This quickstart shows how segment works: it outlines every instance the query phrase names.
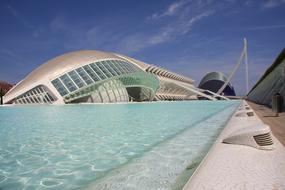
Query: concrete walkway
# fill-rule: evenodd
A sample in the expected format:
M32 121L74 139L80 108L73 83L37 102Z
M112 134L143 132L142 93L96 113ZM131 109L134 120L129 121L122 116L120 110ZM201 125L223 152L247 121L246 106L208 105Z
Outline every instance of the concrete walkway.
M272 109L263 105L259 105L249 101L247 101L248 103L255 112L264 123L270 126L272 132L275 137L285 146L285 112L280 113L278 118L277 116L276 118L274 111L273 113Z
M244 145L222 143L223 140L239 130L261 125L264 123L255 114L251 117L238 117L235 113L207 155L200 164L194 173L184 187L183 190L254 190L252 189L261 190L285 190L285 148L273 135L274 144L275 148L272 150L263 150Z

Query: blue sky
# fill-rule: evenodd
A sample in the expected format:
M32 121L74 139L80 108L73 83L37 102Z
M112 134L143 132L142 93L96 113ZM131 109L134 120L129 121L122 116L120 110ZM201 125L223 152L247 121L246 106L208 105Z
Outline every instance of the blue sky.
M115 52L127 55L151 64L157 65L187 76L196 80L196 86L207 72L214 71L219 71L229 74L241 53L244 36L248 41L250 87L254 84L285 46L285 0L177 0L173 1L167 0L154 1L150 0L139 1L129 0L98 1L92 0L77 1L73 0L46 1L28 0L23 1L1 0L0 5L0 79L15 83L22 79L37 66L54 57L72 51L86 49L102 50ZM245 94L244 66L241 67L232 81L238 94Z

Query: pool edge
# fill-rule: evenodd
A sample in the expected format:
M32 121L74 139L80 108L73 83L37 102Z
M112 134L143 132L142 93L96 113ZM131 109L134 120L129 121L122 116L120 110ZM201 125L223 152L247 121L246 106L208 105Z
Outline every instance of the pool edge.
M233 113L226 125L208 152L194 172L183 187L183 190L200 189L251 189L255 188L260 189L260 188L271 189L280 189L285 188L285 171L282 176L282 171L285 167L285 149L278 140L272 135L275 145L275 149L271 151L261 150L255 149L255 148L242 145L231 145L222 143L223 139L238 129L241 125L245 126L248 121L243 118L238 118L234 116L238 111L238 107ZM254 117L250 118L253 125L264 124L251 108L254 113ZM263 163L254 164L254 162L258 162L257 157L263 156ZM257 178L253 175L260 175L262 179ZM283 163L282 167L278 167L278 163ZM240 105L247 103L243 100ZM261 168L262 164L266 167ZM262 173L265 169L267 172Z

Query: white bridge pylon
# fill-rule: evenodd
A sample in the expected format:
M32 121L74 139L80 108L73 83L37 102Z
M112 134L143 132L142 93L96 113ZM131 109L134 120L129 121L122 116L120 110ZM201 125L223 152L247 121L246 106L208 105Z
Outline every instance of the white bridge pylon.
M247 47L247 41L245 37L244 39L244 44L242 52L239 58L237 63L231 73L226 81L223 85L218 91L217 94L221 95L221 94L229 83L240 66L244 58L245 64L246 81L246 94L248 93L249 89L249 85L248 68L248 64Z

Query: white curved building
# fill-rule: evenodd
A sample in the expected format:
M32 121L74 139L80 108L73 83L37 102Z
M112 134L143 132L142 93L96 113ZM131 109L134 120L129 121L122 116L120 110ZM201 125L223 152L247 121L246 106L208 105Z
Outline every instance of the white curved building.
M113 53L90 50L85 50L68 53L57 57L46 62L33 71L25 78L12 88L4 97L4 104L55 104L78 103L100 103L117 102L140 101L167 100L175 100L196 99L197 94L204 96L204 94L199 92L193 85L193 80L158 67L147 64L129 57Z

